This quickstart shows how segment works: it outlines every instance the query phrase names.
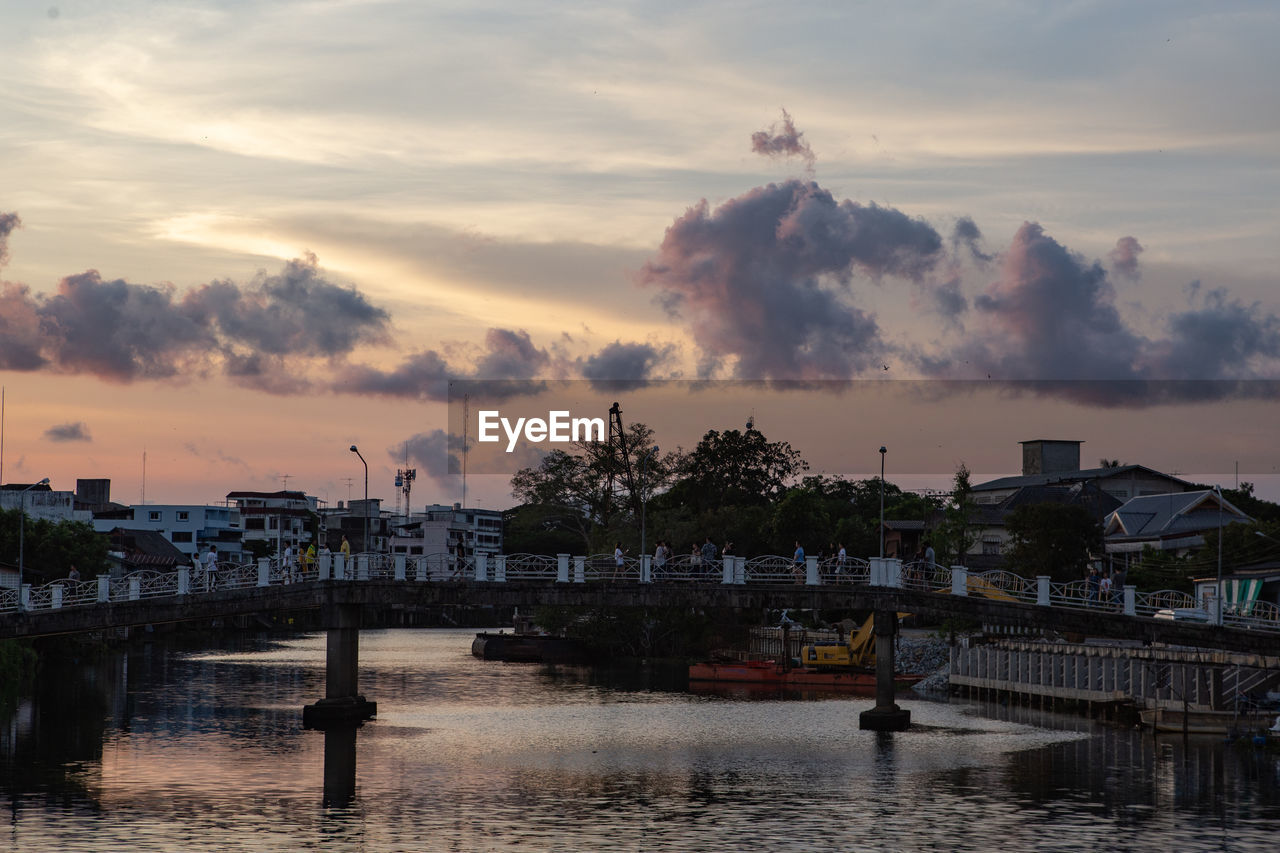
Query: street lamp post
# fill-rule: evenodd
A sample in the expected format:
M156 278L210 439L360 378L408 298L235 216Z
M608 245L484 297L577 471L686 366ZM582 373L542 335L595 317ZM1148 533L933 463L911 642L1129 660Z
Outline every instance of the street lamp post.
M1222 529L1222 496L1220 486L1215 486L1218 506L1218 528L1217 581L1215 593L1217 601L1217 611L1216 624L1223 625L1223 599L1222 558L1223 554Z
M879 543L879 555L882 560L885 556L884 537L884 506L885 484L885 456L887 449L884 445L878 449L881 456L880 495L880 520Z
M38 482L30 485L20 491L19 551L17 596L19 609L23 609L22 594L24 570L24 541L25 519L25 494L32 489L49 483L49 478L43 478Z
M350 451L356 454L364 466L364 505L363 509L364 521L364 531L362 544L362 548L365 552L369 551L368 483L368 468L367 463L355 444L350 446Z
M647 482L646 471L649 458L660 450L655 444L640 460L641 478L641 529L640 556L641 560L647 552L646 545L646 516L647 494Z

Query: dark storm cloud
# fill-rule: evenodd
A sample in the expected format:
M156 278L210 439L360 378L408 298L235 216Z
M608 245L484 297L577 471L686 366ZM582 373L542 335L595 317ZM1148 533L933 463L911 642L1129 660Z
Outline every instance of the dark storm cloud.
M782 122L781 127L776 123L772 124L768 130L753 132L751 139L753 152L771 157L784 156L798 156L805 160L808 169L812 171L815 161L815 155L803 137L803 132L797 130L791 117L784 108L782 112Z
M977 368L1001 379L1140 379L1134 366L1146 342L1126 325L1113 303L1113 291L1102 266L1071 251L1047 235L1037 223L1023 223L1002 260L1000 277L975 299L974 306L990 323L990 333L966 345L964 355Z
M238 381L276 393L294 393L301 387L283 358L291 356L336 358L345 355L357 344L385 342L390 315L369 303L357 290L328 283L311 255L288 262L278 275L261 274L247 287L223 279L181 294L171 285L138 285L119 279L105 281L95 269L61 279L54 295L34 295L23 285L5 283L0 299L0 367L19 370L52 369L62 373L87 374L116 382L201 376L220 359L225 372Z
M993 260L995 256L982 251L981 246L983 236L979 228L972 218L964 216L957 219L954 226L951 241L953 253L958 255L961 249L966 249L973 260L981 264L986 264Z
M656 368L670 357L674 349L670 345L659 347L646 343L624 343L616 339L596 353L579 360L580 373L596 387L604 386L612 390L631 390L642 387L651 379Z
M1141 276L1141 271L1139 267L1139 254L1144 251L1144 247L1133 236L1125 236L1118 240L1115 247L1108 254L1108 258L1111 262L1112 267L1117 274L1132 281L1137 281Z
M21 220L16 214L10 213L0 213L0 266L3 266L8 260L8 236L21 224Z
M91 442L92 439L86 426L83 422L74 422L51 427L44 432L44 438L54 442Z
M451 365L436 350L427 350L409 355L400 365L388 371L365 365L346 365L339 370L332 389L339 392L446 401L450 398L450 382L460 380L474 385L477 395L494 400L537 393L544 385L533 377L551 362L547 350L536 347L526 331L491 328L486 334L484 351L477 360L474 370Z
M737 359L735 374L741 378L817 379L846 378L876 362L884 348L875 319L849 302L849 284L855 271L872 277L895 276L918 280L935 265L941 253L942 239L930 225L894 209L837 200L815 183L793 180L750 190L712 211L705 199L672 223L656 256L642 269L640 282L657 288L663 305L686 321L706 366L731 356Z

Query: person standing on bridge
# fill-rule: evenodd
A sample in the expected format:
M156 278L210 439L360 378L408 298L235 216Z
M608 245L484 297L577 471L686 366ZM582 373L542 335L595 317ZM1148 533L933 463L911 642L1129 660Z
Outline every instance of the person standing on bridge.
M716 547L711 540L710 536L706 536L701 549L700 556L703 564L708 575L714 574L715 564L717 553Z
M837 558L837 573L842 575L845 573L847 565L847 553L845 547L842 543L838 543Z
M216 586L216 579L218 567L216 546L210 544L209 551L205 554L204 565L205 573L206 591L213 590Z
M795 550L793 556L793 574L797 580L801 579L805 577L805 554L802 545L798 539L795 543Z

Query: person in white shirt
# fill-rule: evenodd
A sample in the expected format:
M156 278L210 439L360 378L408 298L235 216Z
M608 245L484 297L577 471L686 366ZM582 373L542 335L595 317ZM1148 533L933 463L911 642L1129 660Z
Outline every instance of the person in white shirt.
M216 584L216 574L218 569L217 560L217 553L216 546L211 545L209 550L205 556L204 562L206 589L211 590L215 588Z

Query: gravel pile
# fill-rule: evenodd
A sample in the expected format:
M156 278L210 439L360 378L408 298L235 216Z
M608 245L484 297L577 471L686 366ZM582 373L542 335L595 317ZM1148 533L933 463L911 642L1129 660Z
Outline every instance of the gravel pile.
M949 685L949 644L944 640L933 637L902 637L895 658L896 669L900 672L915 674L928 673L930 674L912 687L915 691L925 693L947 692Z

